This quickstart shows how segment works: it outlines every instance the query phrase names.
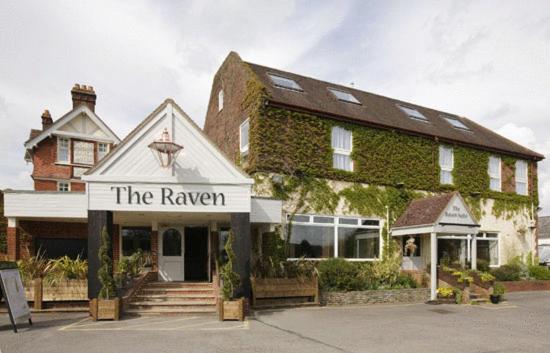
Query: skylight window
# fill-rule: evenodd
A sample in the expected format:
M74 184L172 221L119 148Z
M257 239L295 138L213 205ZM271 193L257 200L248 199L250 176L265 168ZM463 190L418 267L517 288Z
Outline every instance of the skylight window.
M303 91L303 90L299 84L295 81L291 79L280 76L273 74L268 74L268 75L273 83L276 87L281 88L297 91Z
M338 100L351 103L360 104L361 104L351 93L331 88L329 88L329 90Z
M459 120L458 119L447 116L444 116L444 119L455 128L458 129L463 130L470 131L472 130Z
M425 122L429 122L429 120L421 113L417 110L406 106L398 105L398 106L409 118Z

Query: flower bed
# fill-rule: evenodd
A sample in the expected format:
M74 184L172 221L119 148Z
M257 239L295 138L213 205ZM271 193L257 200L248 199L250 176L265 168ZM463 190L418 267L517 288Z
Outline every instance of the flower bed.
M498 283L502 284L507 292L535 291L550 291L550 280L521 280L517 281L503 281Z
M321 291L320 301L322 305L348 305L383 304L402 303L423 303L429 300L430 296L430 288L405 288L403 289L371 290L357 291Z

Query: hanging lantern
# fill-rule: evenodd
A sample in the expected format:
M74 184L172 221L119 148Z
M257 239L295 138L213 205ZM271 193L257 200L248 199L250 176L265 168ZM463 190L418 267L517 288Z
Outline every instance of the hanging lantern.
M153 142L148 146L152 151L155 156L158 160L161 167L166 168L171 167L176 159L179 153L184 147L171 141L169 133L167 128L165 128L162 133L161 138Z

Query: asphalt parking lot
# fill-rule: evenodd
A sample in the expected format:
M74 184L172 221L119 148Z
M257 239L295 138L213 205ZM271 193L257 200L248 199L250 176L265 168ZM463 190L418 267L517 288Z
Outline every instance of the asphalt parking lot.
M118 352L263 352L501 352L550 352L550 292L508 293L506 302L499 305L429 305L423 304L401 305L376 305L356 307L321 307L258 312L244 322L218 322L215 316L181 316L128 318L118 322L92 322L83 313L35 314L33 327L24 326L17 335L12 332L6 314L0 314L0 353Z

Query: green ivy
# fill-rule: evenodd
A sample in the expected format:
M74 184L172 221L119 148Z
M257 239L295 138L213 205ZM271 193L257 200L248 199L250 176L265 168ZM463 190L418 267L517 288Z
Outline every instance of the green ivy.
M338 203L338 198L327 183L318 179L338 180L386 187L389 190L401 190L400 194L416 189L433 193L459 190L478 221L481 216L481 207L489 197L495 199L492 214L498 217L504 215L508 217L523 211L533 202L538 205L536 175L532 175L532 161L529 170L532 187L532 197L503 192L492 192L489 187L490 182L487 170L490 152L452 144L454 155L453 185L441 185L439 181L439 142L434 139L410 135L391 130L385 130L323 118L314 115L275 107L264 104L267 96L261 83L250 81L249 85L252 92L245 100L247 108L254 104L255 109L250 115L250 148L246 170L250 173L275 173L290 176L296 179L276 188L282 188L287 190L275 190L274 196L284 199L284 195L301 189L300 207L308 207L317 212L334 210ZM331 127L338 125L353 132L353 150L354 172L337 170L332 167ZM368 199L367 206L358 206L360 214L371 214L372 208L379 210L381 202L372 195L377 186L367 191L356 189L360 195L353 196L351 191L344 192L348 203L356 197ZM515 171L515 157L499 154L505 168ZM503 181L503 191L513 187L513 178L506 177Z

